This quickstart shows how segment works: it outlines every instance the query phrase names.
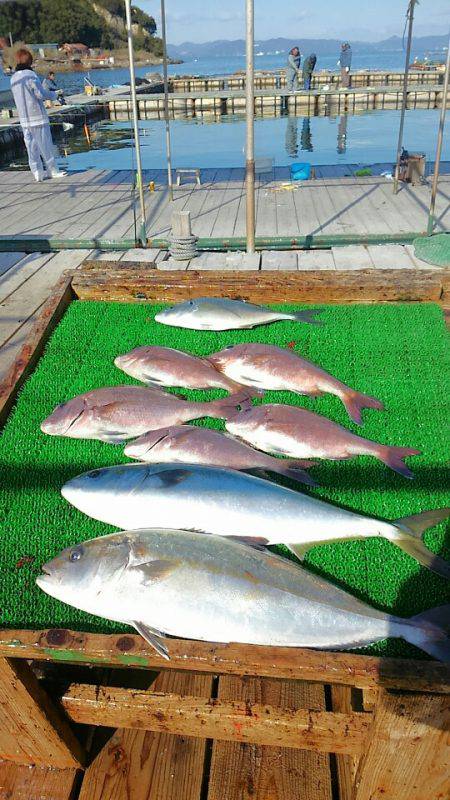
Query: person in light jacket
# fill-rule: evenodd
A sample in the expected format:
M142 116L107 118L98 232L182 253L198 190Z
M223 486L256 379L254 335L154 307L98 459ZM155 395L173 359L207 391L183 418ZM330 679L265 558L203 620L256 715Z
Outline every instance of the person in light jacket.
M44 88L38 76L32 69L33 56L27 49L22 48L16 52L16 69L11 79L11 89L18 112L20 122L28 155L30 169L36 181L43 181L46 174L51 178L59 178L67 175L56 167L54 156L54 150L48 115L44 105L44 100L57 100L58 93Z
M350 83L350 72L352 60L352 50L350 45L348 42L344 42L341 47L340 58L337 65L340 65L341 73L341 88L348 88Z
M311 90L311 85L312 75L315 67L317 59L316 54L312 53L304 60L302 73L303 75L303 84L305 90Z
M301 55L298 47L291 48L288 58L288 62L286 70L286 79L288 91L298 91L299 83L301 59Z

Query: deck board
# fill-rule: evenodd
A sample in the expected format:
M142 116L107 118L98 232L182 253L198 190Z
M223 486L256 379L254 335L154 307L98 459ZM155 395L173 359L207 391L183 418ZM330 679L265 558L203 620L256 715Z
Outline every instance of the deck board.
M303 798L310 800L332 800L328 754L309 752L294 749L263 746L231 742L213 741L208 800L296 800ZM219 680L218 698L222 700L240 700L292 708L309 708L322 711L325 707L324 688L319 684L308 684L304 682L222 676Z
M295 235L351 233L356 234L420 231L425 229L430 193L430 180L419 186L401 185L399 193L393 196L393 183L378 175L354 178L354 164L349 177L332 177L331 168L317 170L317 179L296 184L289 181L289 168L275 167L272 172L256 177L256 235ZM0 172L2 187L0 202L3 235L20 235L74 238L120 238L133 236L134 230L132 187L132 173L128 170L89 170L84 173L73 173L60 181L32 182L28 171L14 173ZM169 202L166 174L162 171L152 171L153 178L157 178L155 191L150 192L145 180L145 198L149 237L165 236L170 231L172 211L191 211L193 230L200 236L227 237L245 235L245 189L243 168L202 170L202 186L190 182L174 189L174 202ZM440 181L436 208L439 230L450 229L450 177L444 174ZM138 224L140 213L136 195L134 203ZM343 169L334 171L341 176Z
M0 761L0 800L74 800L74 791L77 779L77 771L73 769L60 770L43 767L32 767L14 764L10 762Z
M203 781L206 746L206 740L141 730L118 729L89 766L83 780L79 800L200 800ZM210 676L168 671L160 674L151 688L155 691L204 697L211 697L213 678Z

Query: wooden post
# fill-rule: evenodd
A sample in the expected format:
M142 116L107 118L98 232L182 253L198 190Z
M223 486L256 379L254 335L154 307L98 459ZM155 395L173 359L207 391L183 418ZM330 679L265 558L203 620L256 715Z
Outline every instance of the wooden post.
M339 787L339 800L352 800L353 789L356 771L358 764L358 758L353 755L344 755L335 755L337 775ZM352 700L352 694L353 688L349 686L332 685L331 689L332 707L334 712L341 713L350 713L353 711Z
M441 800L448 796L449 766L448 734L450 718L450 706L445 695L405 694L392 694L381 690L368 741L359 765L355 782L353 800Z
M192 236L191 223L190 216L190 212L174 212L172 215L172 236L175 238L187 238Z
M52 703L50 699L38 682L27 662L1 658L0 663L0 759L21 764L48 766L59 768L78 768L83 762L83 750L62 713Z

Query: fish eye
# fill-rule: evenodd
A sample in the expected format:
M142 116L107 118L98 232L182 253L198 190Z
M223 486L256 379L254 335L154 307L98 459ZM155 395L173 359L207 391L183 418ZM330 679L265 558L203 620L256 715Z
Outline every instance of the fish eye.
M100 477L105 474L106 470L103 468L95 470L94 470L89 473L88 473L87 477L90 479L96 479Z
M194 304L194 301L192 300L191 300L187 303L191 306L195 305Z
M83 554L83 550L82 546L79 546L79 547L72 549L69 554L69 561L71 562L75 562L80 560Z

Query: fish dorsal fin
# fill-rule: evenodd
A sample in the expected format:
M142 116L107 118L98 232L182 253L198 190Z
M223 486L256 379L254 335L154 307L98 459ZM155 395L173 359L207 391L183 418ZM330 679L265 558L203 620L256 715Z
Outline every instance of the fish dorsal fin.
M138 632L155 650L162 658L169 660L170 658L167 646L163 640L163 633L142 622L136 621L132 621L131 624Z
M262 537L241 536L237 535L232 535L227 537L227 538L237 542L239 542L255 549L265 551L266 547L269 542L266 538Z
M169 560L154 560L148 561L148 555L146 560L139 561L139 557L132 557L131 562L128 567L134 574L138 571L143 584L149 584L167 577L177 566L177 562Z

